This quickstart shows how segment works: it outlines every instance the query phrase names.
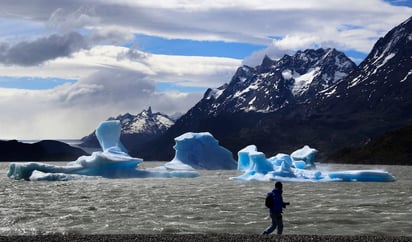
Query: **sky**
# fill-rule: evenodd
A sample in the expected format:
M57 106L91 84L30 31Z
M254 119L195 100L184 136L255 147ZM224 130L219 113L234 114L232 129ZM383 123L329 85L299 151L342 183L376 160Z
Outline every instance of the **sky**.
M207 88L215 88L230 81L237 68L243 65L255 66L260 64L265 54L274 59L308 48L335 48L346 53L355 63L360 63L369 52L377 40L412 15L412 0L269 0L205 0L201 1L183 0L54 0L1 0L0 8L0 139L78 139L90 133L101 121L128 112L135 115L151 105L153 111L172 115L186 112L200 100Z

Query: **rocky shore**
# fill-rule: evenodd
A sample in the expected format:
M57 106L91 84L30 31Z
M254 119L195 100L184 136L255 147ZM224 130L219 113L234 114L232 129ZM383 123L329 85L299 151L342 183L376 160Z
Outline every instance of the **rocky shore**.
M396 236L375 236L371 235L351 236L329 235L281 235L283 236L271 235L270 236L253 234L249 235L245 234L121 234L117 235L113 234L107 235L67 235L56 234L52 235L20 236L0 236L0 241L26 242L35 241L52 242L56 241L63 242L68 241L72 242L81 241L108 242L123 241L123 242L132 241L143 241L147 242L156 241L170 241L175 242L198 241L238 242L243 241L249 242L260 241L276 241L287 242L292 241L296 242L312 241L310 242L323 241L330 242L371 241L389 242L400 241L412 241L412 237Z

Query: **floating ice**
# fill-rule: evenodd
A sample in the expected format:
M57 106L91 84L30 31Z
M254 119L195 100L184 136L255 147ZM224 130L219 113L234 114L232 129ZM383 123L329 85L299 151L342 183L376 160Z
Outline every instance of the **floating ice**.
M106 151L112 153L116 153L123 154L128 153L126 149L120 141L121 130L121 126L120 121L116 121L110 122L102 122L96 130L95 133L99 143L103 151Z
M214 170L223 169L236 169L237 165L235 160L234 160L231 152L225 148L219 145L217 140L208 132L196 133L189 132L175 138L176 143L174 147L176 151L175 156L171 162L165 164L165 167L176 169L185 169L189 168Z
M265 156L262 152L258 152L255 145L249 145L238 152L238 171L244 171L244 174L237 177L230 178L231 180L246 181L318 181L357 181L380 182L386 182L395 181L395 179L392 175L385 171L379 170L353 170L349 171L323 172L315 169L315 163L314 163L317 150L306 146L294 152L290 155L284 154L279 154L268 159Z
M109 178L135 178L158 177L166 178L173 177L195 177L199 175L196 171L192 170L179 169L178 171L172 170L165 167L141 170L137 169L139 165L143 160L139 158L134 158L128 155L124 147L120 141L120 133L121 127L119 121L115 120L113 121L106 121L101 123L96 130L96 135L103 150L102 152L94 152L89 156L81 156L76 161L70 162L65 166L57 166L38 162L12 163L9 166L8 177L17 180L23 179L28 180L70 180L86 178L93 176Z
M250 145L246 147L238 152L238 170L242 171L249 170L251 169L251 165L252 163L250 160L249 153L258 151L257 150L257 147L254 145Z
M310 168L314 168L315 166L315 162L314 164L315 158L315 157L318 151L315 149L308 147L310 146L305 145L304 147L300 149L295 151L290 155L293 160L295 164L300 164L297 166L303 166L303 170L306 167ZM305 164L304 166L301 162L304 162Z
M348 171L332 172L328 173L329 178L334 179L338 179L344 181L374 181L378 182L391 181L395 181L395 178L388 173L384 171L380 170L351 170L353 171Z

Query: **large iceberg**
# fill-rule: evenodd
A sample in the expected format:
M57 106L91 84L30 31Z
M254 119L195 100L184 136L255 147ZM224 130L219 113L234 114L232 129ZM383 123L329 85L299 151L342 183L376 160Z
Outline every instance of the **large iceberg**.
M213 170L224 169L236 169L237 164L233 157L233 154L225 148L219 145L217 140L208 132L195 133L189 132L175 138L175 155L172 160L164 165L165 167L173 169L188 169L188 168Z
M395 181L395 178L388 172L381 170L361 170L339 171L330 172L317 170L315 164L315 157L318 150L305 146L289 155L285 154L278 154L274 157L266 158L265 154L258 151L255 145L249 145L238 152L238 170L245 172L241 176L229 178L232 180L245 181L317 181L356 181L379 182L386 182Z
M8 177L17 180L23 179L28 180L68 180L88 178L87 176L95 176L109 178L135 178L158 177L164 178L175 177L195 177L200 175L192 169L183 169L175 170L165 167L160 167L149 169L137 169L139 165L143 160L139 158L134 158L129 155L120 141L121 123L117 120L103 122L96 128L96 135L103 151L94 152L89 156L81 156L76 161L70 162L65 166L58 166L37 162L13 163L9 164Z

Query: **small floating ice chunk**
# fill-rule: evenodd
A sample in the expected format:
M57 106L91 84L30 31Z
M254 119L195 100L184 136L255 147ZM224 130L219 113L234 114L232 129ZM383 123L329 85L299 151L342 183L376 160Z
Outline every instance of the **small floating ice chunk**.
M385 171L381 170L351 170L349 171L343 171L331 172L327 175L332 179L337 179L343 181L358 181L377 182L390 182L395 181L395 179L392 175Z
M165 164L164 167L168 169L177 170L195 170L194 168L189 165L185 164L179 160L177 159L173 159L173 160Z

